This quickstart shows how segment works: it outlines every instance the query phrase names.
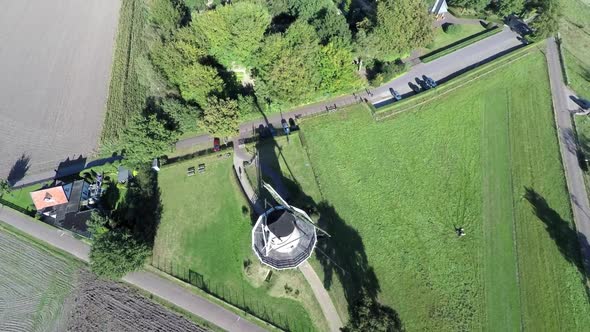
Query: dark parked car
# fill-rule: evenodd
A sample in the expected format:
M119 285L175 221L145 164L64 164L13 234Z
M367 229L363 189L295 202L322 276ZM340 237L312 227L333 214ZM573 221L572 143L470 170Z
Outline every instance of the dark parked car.
M389 88L389 90L391 94L396 101L398 101L402 99L402 96L395 90L391 88Z
M413 91L413 92L417 93L421 92L421 88L417 85L411 82L408 83L408 84Z
M430 86L424 81L417 77L415 79L416 83L420 86L422 90L426 90L430 89Z
M432 78L428 77L425 75L423 75L422 78L425 83L430 87L433 88L437 86L437 84Z
M214 137L213 144L213 150L216 152L220 151L220 139L216 137L215 139Z

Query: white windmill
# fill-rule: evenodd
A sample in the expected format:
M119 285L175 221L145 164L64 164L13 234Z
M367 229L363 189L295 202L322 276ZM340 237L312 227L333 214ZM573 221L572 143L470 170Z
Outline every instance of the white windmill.
M315 247L317 240L317 229L329 236L326 232L317 227L307 213L302 210L288 204L270 185L263 183L264 187L279 205L270 208L259 217L252 231L252 247L256 255L262 263L278 270L296 268L308 259L311 255Z

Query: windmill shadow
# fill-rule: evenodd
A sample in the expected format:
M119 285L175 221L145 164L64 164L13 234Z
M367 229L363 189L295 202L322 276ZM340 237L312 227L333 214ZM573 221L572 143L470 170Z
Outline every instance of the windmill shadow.
M585 288L590 301L590 291L586 282L586 278L589 274L590 261L586 260L590 255L590 245L585 235L580 233L571 226L569 222L563 219L559 213L549 206L545 198L533 189L529 187L525 187L525 199L531 204L533 211L540 221L545 224L545 228L552 240L554 241L563 257L570 263L575 266L581 275L581 281ZM578 204L575 200L573 204Z
M23 179L30 167L30 157L23 153L11 168L7 177L7 181L12 187L19 181Z
M323 282L325 289L330 290L333 286L336 277L343 288L349 314L352 321L361 319L359 315L359 306L363 305L363 301L370 301L372 314L379 319L386 319L392 323L391 330L402 330L402 323L396 311L379 303L377 299L380 291L379 281L373 269L369 264L362 238L356 230L347 224L330 203L322 199L318 201L305 193L301 185L297 180L297 175L292 173L292 168L289 161L282 152L282 148L274 138L271 137L257 143L258 158L276 174L266 174L264 169L260 170L258 179L277 187L276 181L281 181L280 186L289 192L287 202L303 210L316 221L316 225L321 229L327 232L330 236L323 236L322 232L318 232L318 240L315 251L315 256L321 265L324 277ZM291 144L297 144L295 140L291 140Z

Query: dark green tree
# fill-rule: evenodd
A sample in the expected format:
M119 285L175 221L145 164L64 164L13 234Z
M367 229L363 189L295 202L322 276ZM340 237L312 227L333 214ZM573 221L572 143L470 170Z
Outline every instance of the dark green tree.
M237 101L229 99L220 99L216 97L212 97L203 111L204 111L203 121L209 133L213 135L225 138L233 136L238 133L239 125L239 119L240 112Z
M144 264L150 253L149 247L138 241L132 236L130 232L123 228L111 230L94 237L94 241L91 248L90 255L90 266L93 272L99 276L111 279L118 279L130 272L140 269Z
M198 122L203 112L197 107L188 104L177 98L164 98L159 105L163 114L173 122L174 126L179 132L181 134L198 130Z
M374 24L367 20L359 24L359 33L357 37L358 43L358 53L365 57L372 59L374 58L387 61L392 61L417 48L423 47L431 42L433 37L432 18L428 13L428 9L425 1L407 0L384 0L378 2L377 7L376 23Z
M140 115L136 115L124 132L122 143L122 148L125 154L125 162L132 167L148 162L153 158L160 156L171 149L172 144L176 141L178 136L177 132L171 129L167 120L159 117L155 114L150 114L146 116Z
M250 2L239 2L235 4L223 6L211 11L195 15L192 24L196 35L203 40L206 48L212 56L216 58L220 63L229 68L235 65L245 66L251 62L251 57L259 46L266 30L270 24L271 18L266 6Z
M3 179L0 179L0 197L4 196L3 195L11 192L11 187L7 180Z
M562 8L559 0L543 0L539 8L539 14L535 18L531 24L531 28L534 30L533 37L534 39L539 40L544 39L553 35L558 31L559 27L560 18L562 14Z
M378 302L366 294L364 294L354 305L351 317L347 325L342 330L345 332L364 332L368 331L377 332L391 332L402 331L401 323L397 314L392 310L379 304Z
M497 8L498 12L501 16L507 16L514 13L514 14L518 14L522 12L524 8L525 2L525 0L498 0L497 4Z

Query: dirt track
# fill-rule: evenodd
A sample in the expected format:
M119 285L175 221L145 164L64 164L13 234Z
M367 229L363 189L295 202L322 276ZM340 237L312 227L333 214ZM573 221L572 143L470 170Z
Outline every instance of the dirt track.
M74 297L70 317L68 323L68 331L76 332L85 331L115 331L122 332L167 331L206 331L183 317L170 311L139 294L134 290L123 284L98 279L88 271L81 270L79 276L77 293Z
M0 177L7 177L9 170L22 154L30 158L29 174L40 170L55 169L57 161L80 154L86 155L96 148L103 120L117 23L120 4L120 0L20 0L16 1L4 1L0 13L0 102Z

